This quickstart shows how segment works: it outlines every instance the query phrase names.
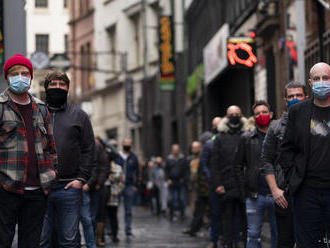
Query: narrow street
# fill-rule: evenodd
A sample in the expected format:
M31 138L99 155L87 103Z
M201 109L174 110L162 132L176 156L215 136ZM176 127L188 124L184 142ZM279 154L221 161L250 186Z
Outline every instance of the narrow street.
M124 232L123 213L121 210L119 214L120 228L119 235L120 243L114 244L111 242L108 236L106 236L106 247L131 248L172 248L202 248L207 246L208 242L208 233L206 229L199 233L197 237L192 237L182 234L182 230L189 224L189 218L182 222L178 220L171 223L166 217L158 217L151 215L150 211L136 206L133 211L133 237L129 239L126 238Z

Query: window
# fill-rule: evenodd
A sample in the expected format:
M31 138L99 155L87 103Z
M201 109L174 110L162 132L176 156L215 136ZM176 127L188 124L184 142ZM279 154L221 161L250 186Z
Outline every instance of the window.
M49 35L47 34L37 34L36 37L36 51L39 52L43 52L47 54L48 54L49 48Z
M63 7L65 8L69 7L68 6L67 0L63 0Z
M109 29L108 30L108 34L110 46L110 70L112 71L116 71L116 60L117 56L116 51L116 30L115 26L114 26Z
M110 128L112 129L107 129L106 131L106 135L108 139L112 139L117 140L118 136L118 132L117 128Z
M48 6L48 0L35 0L35 7L38 8L47 8Z
M65 34L64 37L64 43L65 53L67 53L68 49L68 34Z
M139 65L140 53L141 38L140 25L140 14L137 14L133 16L132 15L131 20L133 28L133 35L134 45L135 61L133 61L137 64L135 65Z

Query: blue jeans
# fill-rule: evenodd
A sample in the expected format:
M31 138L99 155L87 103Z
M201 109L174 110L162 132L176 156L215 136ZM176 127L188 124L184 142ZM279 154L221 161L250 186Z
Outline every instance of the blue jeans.
M213 188L210 192L210 198L211 218L210 237L212 243L217 243L219 239L219 235L220 235L222 230L221 219L221 211L222 213L221 207L221 203L219 194L216 193L214 189Z
M90 206L90 197L88 192L83 192L82 196L82 204L80 210L81 211L80 215L81 219L80 219L83 226L84 234L85 239L87 248L96 248L95 237L94 233L94 229L91 215Z
M96 220L98 212L100 199L100 191L98 190L93 190L89 192L90 200L90 210L92 222L94 229L96 229Z
M185 206L186 200L186 194L185 187L184 185L174 186L171 185L169 188L170 198L170 212L171 218L173 217L174 213L175 210L179 210L182 218L183 217L184 217Z
M271 247L276 248L277 244L277 232L275 214L275 210L274 201L271 195L264 196L262 195L258 195L257 199L247 198L246 202L247 222L248 227L247 234L247 244L246 248L261 248L261 233L265 210L267 209L269 214L271 231Z
M132 234L131 226L132 218L132 208L134 197L134 193L133 186L131 185L126 185L123 192L124 201L125 217L125 231L126 235L128 235Z
M65 183L61 183L56 185L52 190L48 198L48 203L43 225L43 230L42 230L40 246L41 248L45 248L52 247L52 230L53 232L55 218L56 218L58 238L59 247L64 248L64 247L73 248L79 247L79 243L77 238L79 230L79 225L80 209L82 197L82 190L71 187L68 189L64 189Z
M330 189L319 189L311 188L306 186L302 186L302 188L294 195L293 200L293 204L294 220L296 231L296 242L297 248L327 247L327 241L329 244L330 222L330 195L329 193ZM327 239L324 237L328 237Z

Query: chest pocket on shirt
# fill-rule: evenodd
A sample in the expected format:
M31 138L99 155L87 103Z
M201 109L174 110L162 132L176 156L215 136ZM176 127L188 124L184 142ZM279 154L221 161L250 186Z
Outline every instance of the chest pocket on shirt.
M3 121L0 127L0 149L9 149L14 148L17 144L17 134L16 130L18 126L18 123L15 121Z

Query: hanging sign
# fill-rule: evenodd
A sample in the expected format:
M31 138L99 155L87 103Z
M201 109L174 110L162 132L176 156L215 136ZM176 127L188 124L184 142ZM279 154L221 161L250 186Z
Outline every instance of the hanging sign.
M171 16L161 16L160 20L159 31L159 47L160 73L160 77L159 81L161 90L174 90L175 86L175 76L174 45L174 41L173 22Z
M227 57L230 65L234 66L238 66L238 65L250 68L253 68L254 66L258 61L257 57L256 56L255 41L253 38L247 37L230 37L227 41Z
M141 118L139 115L134 112L134 90L133 79L129 77L125 79L125 90L126 108L126 117L132 122L136 123L140 122Z

